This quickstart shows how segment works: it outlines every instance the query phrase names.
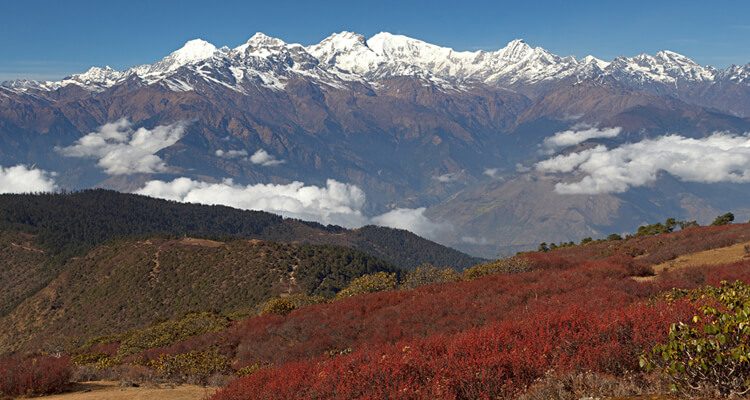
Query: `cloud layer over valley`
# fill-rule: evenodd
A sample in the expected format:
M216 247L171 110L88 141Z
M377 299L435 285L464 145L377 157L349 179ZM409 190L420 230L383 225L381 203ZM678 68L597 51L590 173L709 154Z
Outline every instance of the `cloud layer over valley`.
M289 217L354 228L372 224L408 230L421 236L432 238L449 229L449 225L433 222L424 215L425 208L399 208L371 218L364 215L363 210L366 200L366 194L357 186L328 179L325 187L306 185L300 181L287 184L266 184L244 185L236 184L230 179L217 183L202 182L183 177L168 182L157 180L150 181L134 193L165 199L183 202L216 205L224 205L241 209L267 211Z
M683 181L705 183L732 182L750 182L750 136L716 133L708 137L697 139L684 137L679 135L669 135L627 144L611 149L602 145L575 153L556 156L536 164L537 171L556 173L573 173L583 175L582 179L576 182L557 183L555 191L562 194L593 194L626 192L629 188L646 185L656 181L660 172L666 172Z

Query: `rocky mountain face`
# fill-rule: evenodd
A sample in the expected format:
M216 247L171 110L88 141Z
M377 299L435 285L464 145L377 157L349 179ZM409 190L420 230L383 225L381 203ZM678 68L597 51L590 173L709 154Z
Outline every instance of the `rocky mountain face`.
M669 51L605 61L592 57L562 57L516 39L497 51L459 51L384 32L369 38L343 31L310 46L292 44L258 33L236 48L220 47L196 38L161 60L122 71L97 67L56 82L14 81L0 84L0 166L27 164L55 172L55 182L63 188L102 187L134 192L152 179L168 181L181 176L212 183L231 178L235 184L283 184L296 181L323 186L328 179L355 185L367 195L361 212L371 216L402 208L427 208L426 216L445 227L431 238L484 256L530 247L541 241L575 240L581 237L633 229L637 224L663 215L700 218L726 206L741 207L741 197L731 202L711 196L713 190L659 173L659 184L674 180L677 193L660 190L656 184L627 192L563 195L553 189L566 176L544 174L534 170L535 163L549 157L541 145L557 132L584 127L620 127L617 137L595 137L554 150L574 153L597 143L615 147L668 134L679 134L689 138L705 138L717 132L741 134L750 130L750 64L720 69L698 65L687 57ZM179 140L150 152L170 167L125 174L107 174L95 160L66 156L64 150L86 135L124 117L136 128L152 129L181 121L186 129ZM731 187L735 195L748 192L740 178Z

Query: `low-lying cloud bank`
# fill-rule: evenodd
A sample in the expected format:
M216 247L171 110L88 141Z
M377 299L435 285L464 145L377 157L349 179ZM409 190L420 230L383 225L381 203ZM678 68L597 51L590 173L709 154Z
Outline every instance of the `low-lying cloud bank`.
M372 218L371 222L376 225L408 230L420 236L428 238L435 238L441 233L450 230L450 225L443 223L438 223L431 220L424 215L426 208L422 207L416 209L402 208L398 208Z
M57 189L54 179L54 174L43 170L28 167L24 165L19 165L5 168L0 165L0 194L5 193L20 193L43 192L50 192Z
M230 150L226 151L222 150L216 150L214 154L218 157L230 159L239 158L245 158L248 156L248 152L245 150Z
M600 128L586 125L577 125L568 130L555 133L554 135L545 139L542 144L543 152L547 154L552 154L558 149L573 146L584 142L591 139L600 138L613 138L619 135L622 130L620 127Z
M107 175L126 175L138 173L149 173L166 172L168 169L166 163L155 153L176 143L184 136L186 124L182 122L156 127L150 130L142 127L136 130L132 126L131 122L124 118L115 122L104 124L99 129L84 136L68 147L56 148L59 153L66 157L87 158L98 159L98 165Z
M229 206L242 209L267 211L294 218L317 221L328 224L335 224L350 227L363 225L367 220L360 212L365 202L365 193L356 186L342 183L329 179L325 187L307 186L300 182L294 182L287 184L266 184L244 185L235 184L230 178L219 183L208 183L185 178L179 178L169 182L154 180L149 182L135 193L182 202Z
M242 209L267 211L289 217L354 228L369 224L373 224L408 230L421 236L433 238L450 227L429 220L424 214L425 208L410 209L401 208L370 218L364 215L363 210L366 200L366 195L359 187L329 179L324 187L309 185L303 183L239 185L228 179L218 183L201 182L182 177L168 182L156 180L147 182L144 187L134 192L148 196L183 202L216 205L224 205Z
M248 161L253 164L266 167L275 166L285 163L285 160L278 159L263 149L260 149L251 155L245 150L215 150L215 156L227 159L239 159L243 161Z
M583 151L554 157L535 164L536 169L543 172L562 173L576 173L585 175L579 182L559 183L555 186L555 191L562 194L595 194L624 192L631 188L645 185L656 181L660 172L666 172L683 181L705 183L732 182L750 182L750 136L717 133L708 137L697 139L689 138L678 135L670 135L623 145L617 148L609 149L602 145Z

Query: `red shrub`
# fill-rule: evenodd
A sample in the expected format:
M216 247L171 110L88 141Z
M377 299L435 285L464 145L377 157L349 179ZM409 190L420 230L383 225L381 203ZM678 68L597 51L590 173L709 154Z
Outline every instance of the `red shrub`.
M688 318L695 310L684 302L673 306L662 305L658 307L639 305L608 313L595 313L576 307L538 314L520 321L498 323L449 336L441 335L362 350L350 355L330 359L320 358L306 362L289 363L277 368L264 369L232 383L214 396L212 400L236 400L249 398L262 399L381 399L494 399L500 397L511 397L550 370L567 371L589 370L598 372L619 373L637 369L638 355L665 337L670 323L677 319Z
M200 336L175 345L141 354L148 358L215 347L234 361L235 368L255 364L280 366L262 370L236 383L215 398L219 400L250 397L267 398L486 398L511 395L552 368L561 370L584 369L615 374L637 369L638 354L663 338L670 323L689 318L693 313L687 305L651 307L645 305L654 294L673 287L691 288L725 279L750 281L750 260L733 265L676 270L650 282L637 282L629 277L655 261L750 239L750 224L685 230L671 234L600 243L525 255L536 269L525 273L487 276L473 281L430 285L413 290L376 293L298 309L286 316L262 316L241 321L220 334ZM354 351L332 359L322 354L339 354Z
M60 392L69 382L72 372L72 367L69 359L65 357L35 356L37 357L9 357L0 359L0 395L9 396L34 395L40 395Z
M629 267L617 258L589 261L576 266L558 270L548 269L510 275L488 276L474 281L425 286L415 290L377 293L304 308L283 316L264 316L240 321L223 333L196 337L167 348L151 350L139 356L152 360L165 353L172 354L218 346L221 352L234 360L236 367L255 364L277 364L316 357L326 352L350 348L354 350L434 335L448 335L498 322L512 321L574 305L584 310L602 313L620 309L672 287L692 288L706 283L706 273L715 282L725 277L738 278L741 267L703 269L698 278L686 275L671 275L665 280L657 280L651 283L636 282L629 278Z

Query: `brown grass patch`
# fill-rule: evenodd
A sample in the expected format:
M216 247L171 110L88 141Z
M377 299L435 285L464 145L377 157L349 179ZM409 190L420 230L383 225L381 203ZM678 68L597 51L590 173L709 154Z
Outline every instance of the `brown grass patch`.
M180 240L180 244L195 246L205 247L209 247L214 248L223 247L225 244L221 242L206 239L190 238L184 238Z
M168 385L157 385L134 387L121 387L119 382L109 381L94 381L92 382L84 382L73 385L70 392L62 394L42 397L47 400L144 400L149 399L172 400L201 400L206 398L215 392L216 388L191 385L180 385L176 386Z
M746 242L724 247L682 255L676 258L653 266L654 276L633 278L639 281L645 281L652 280L657 276L667 271L671 271L690 267L720 265L729 264L741 261L750 257L750 242Z

